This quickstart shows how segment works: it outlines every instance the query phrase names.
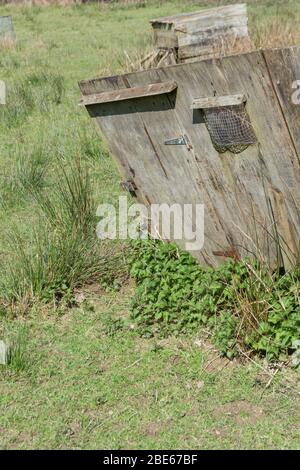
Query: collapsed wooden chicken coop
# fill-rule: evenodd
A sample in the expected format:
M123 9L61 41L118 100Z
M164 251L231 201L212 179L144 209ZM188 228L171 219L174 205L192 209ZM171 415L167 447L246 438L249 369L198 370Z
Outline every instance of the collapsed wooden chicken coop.
M90 116L97 124L119 166L125 184L143 204L205 204L205 236L203 249L193 253L203 265L217 265L229 257L262 256L272 263L282 262L287 268L298 253L300 228L300 107L295 97L295 84L300 78L300 47L288 47L217 58L201 60L128 74L80 81L82 95L81 104L86 107ZM185 239L175 241L185 247Z
M142 65L145 69L154 66L171 65L177 63L191 62L196 60L212 58L248 50L253 47L251 41L248 30L247 4L234 4L188 13L154 19L150 21L153 33L153 37L154 49L142 61Z

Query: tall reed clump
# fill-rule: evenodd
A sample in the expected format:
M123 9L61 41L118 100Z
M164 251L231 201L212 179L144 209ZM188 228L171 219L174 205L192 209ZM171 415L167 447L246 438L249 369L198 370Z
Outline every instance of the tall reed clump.
M50 71L37 71L15 82L10 82L6 83L7 95L6 99L7 105L0 108L0 113L1 123L9 127L15 127L23 123L30 114L35 110L42 112L48 112L51 105L59 105L62 101L65 90L64 79L62 76Z
M49 154L42 144L41 142L39 145L28 150L26 150L21 146L17 154L15 169L15 179L22 193L30 193L33 191L42 190L46 185L46 174L49 163Z
M10 153L11 160L10 165L6 167L0 175L0 210L7 212L13 209L24 207L27 203L33 190L41 190L47 186L46 176L50 165L51 159L50 148L41 141L38 146L27 147L22 145L14 146Z
M10 257L8 255L2 269L1 286L1 303L8 309L25 311L33 305L34 301L50 302L56 305L62 302L69 304L74 300L74 289L95 281L100 281L103 275L106 279L109 272L112 276L125 275L126 269L122 247L111 244L107 244L97 239L95 231L96 225L96 210L89 172L85 166L79 160L66 166L61 163L57 165L56 170L61 175L56 184L44 190L34 187L32 193L39 214L37 218L29 240L24 237L17 228L9 234Z

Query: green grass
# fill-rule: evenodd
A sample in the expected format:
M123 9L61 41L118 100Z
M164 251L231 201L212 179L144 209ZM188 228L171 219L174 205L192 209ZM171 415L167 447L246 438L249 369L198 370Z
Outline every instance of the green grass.
M77 105L80 96L77 81L94 76L122 72L126 61L124 51L134 57L151 45L149 19L185 11L192 11L217 2L207 1L151 1L147 6L121 5L88 5L69 7L46 7L0 6L0 15L12 14L18 41L15 46L0 46L0 80L6 80L10 104L0 109L0 270L1 299L0 306L0 337L11 341L13 347L9 365L0 369L0 448L299 448L299 395L295 390L299 376L288 370L278 372L267 388L269 373L262 380L259 366L237 364L227 365L214 354L196 345L194 336L171 337L167 340L143 339L127 326L132 289L125 285L120 293L108 294L98 289L103 277L103 264L116 249L93 245L89 233L85 239L76 236L76 210L91 221L89 203L115 202L119 194L119 177L116 167L85 111ZM267 26L280 19L283 28L296 26L300 13L300 5L296 0L272 2L249 2L250 27L258 46L265 40ZM92 283L87 301L79 308L68 308L82 293L78 290L85 283ZM76 179L73 162L80 162L81 168L88 169L88 186L81 186L86 177ZM62 290L67 302L54 308ZM71 197L70 187L77 188L75 199ZM94 309L90 307L92 295L95 302ZM94 260L91 266L85 263L90 259ZM15 307L19 299L22 309ZM58 223L60 231L52 230ZM89 254L95 249L95 257Z
M214 352L200 346L197 336L184 336L162 340L140 338L126 321L132 291L127 287L117 294L102 294L96 290L89 294L80 309L76 309L61 317L37 311L24 321L28 332L26 348L26 369L18 373L9 367L1 372L0 393L0 445L1 449L18 448L53 448L148 449L178 448L191 449L300 448L299 428L300 410L299 395L296 390L299 375L287 370L277 374L266 389L270 376L262 372L259 365L228 363ZM5 328L12 330L18 324L10 322Z

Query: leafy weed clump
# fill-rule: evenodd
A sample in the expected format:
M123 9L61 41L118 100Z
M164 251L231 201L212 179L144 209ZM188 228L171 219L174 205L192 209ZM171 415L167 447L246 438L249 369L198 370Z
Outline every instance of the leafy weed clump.
M299 300L300 290L300 270L296 268L293 272L280 275L278 272L271 274L257 263L229 261L217 269L201 267L188 253L180 251L174 244L165 244L160 241L136 241L130 272L137 284L136 293L132 303L132 316L143 334L151 335L157 333L163 335L191 331L202 327L208 330L222 354L232 358L241 350L262 354L270 360L282 358L293 351L293 346L300 336L300 304Z

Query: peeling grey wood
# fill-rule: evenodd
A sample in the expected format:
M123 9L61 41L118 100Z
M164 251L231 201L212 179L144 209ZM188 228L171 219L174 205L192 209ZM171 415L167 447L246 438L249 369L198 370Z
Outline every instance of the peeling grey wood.
M255 237L255 230L251 226L250 222L253 216L252 211L264 223L264 213L261 199L261 190L254 186L257 171L252 170L246 176L255 178L246 192L240 181L239 175L241 162L247 162L246 153L251 155L254 150L248 149L242 154L234 155L228 152L219 156L214 148L205 124L197 110L192 112L186 104L191 102L196 93L209 96L215 93L222 95L237 91L231 88L231 78L219 74L218 63L197 62L199 63L159 71L162 77L170 73L177 76L179 85L177 98L176 109L182 123L193 145L196 165L194 174L198 184L198 195L200 193L206 208L205 243L209 253L209 257L217 263L221 262L228 253L235 251L241 256L247 254L246 249L255 251L255 243L247 239L248 236L252 241ZM259 213L249 193L249 188L260 201L258 206L263 212ZM247 81L239 90L246 91ZM243 172L248 173L249 169L243 167ZM233 64L238 67L238 63Z
M237 94L235 95L220 96L206 97L198 98L194 99L191 105L191 109L206 109L219 107L232 106L239 105L246 102L246 96L241 94Z

